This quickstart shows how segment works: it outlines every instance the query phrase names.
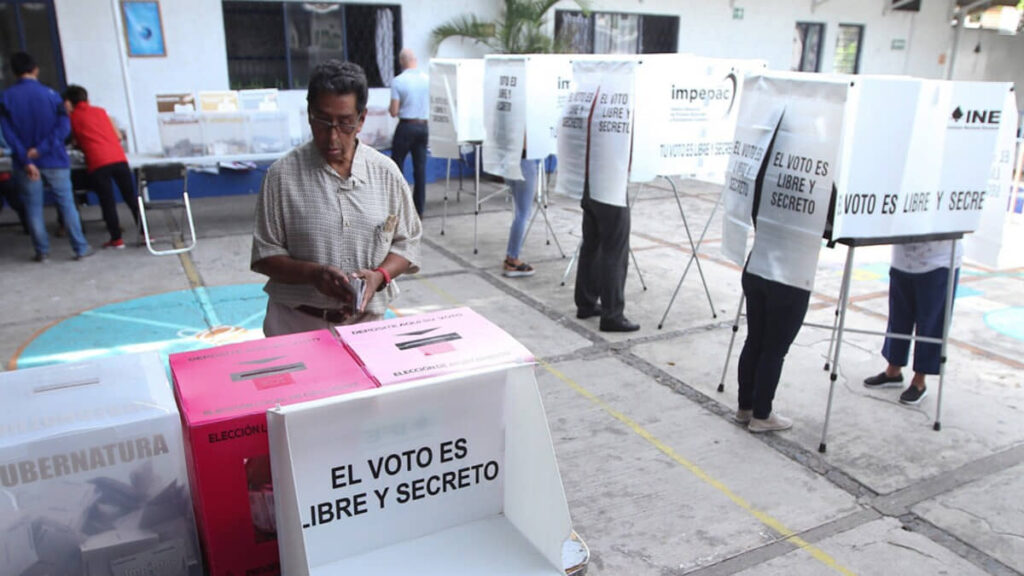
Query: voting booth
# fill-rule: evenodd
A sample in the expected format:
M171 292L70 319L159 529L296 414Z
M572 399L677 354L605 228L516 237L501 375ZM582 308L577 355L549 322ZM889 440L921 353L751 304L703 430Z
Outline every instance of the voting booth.
M529 353L480 316L465 308L339 328L339 334L369 373L386 385L378 389L271 409L268 417L282 573L293 575L325 574L516 575L565 575L561 549L573 530Z
M946 311L951 318L956 240L979 226L1001 137L1008 131L1006 113L1012 86L1006 83L956 82L895 77L809 75L796 73L766 73L747 78L724 194L723 254L760 277L807 290L812 290L822 238L848 247L835 324L831 328L834 335L826 369L831 365L829 397L819 451L824 452L843 335L854 251L857 246L949 239L950 259ZM748 261L746 246L754 202L758 202L757 232ZM941 344L943 359L950 321L941 340L908 335L874 334ZM939 430L944 369L940 369L939 394L934 428Z
M374 383L329 331L324 330L258 340L170 355L170 366L185 433L189 476L195 497L195 508L209 575L218 576L237 574L281 574L278 562L278 531L275 515L275 493L277 488L272 481L266 417L267 408L376 388Z
M557 126L571 87L571 62L566 55L489 55L485 57L485 71L483 84L485 133L482 159L484 171L511 180L524 180L521 161L535 164L536 177L532 197L536 206L525 233L532 228L533 220L539 213L544 219L548 245L553 237L561 255L565 256L547 214L545 160L557 151ZM477 198L477 214L481 203L495 196L503 196L508 188L503 188L483 198ZM474 253L476 253L476 239L474 233Z
M430 98L429 133L429 144L432 156L460 160L460 144L470 142L479 142L484 139L483 118L483 96L481 88L483 83L484 63L482 59L445 59L435 58L430 61L429 74L430 78L429 93Z
M0 373L0 405L6 407L0 415L0 573L6 576L55 575L115 576L138 574L161 576L203 575L191 504L178 411L158 353L142 353L82 362Z

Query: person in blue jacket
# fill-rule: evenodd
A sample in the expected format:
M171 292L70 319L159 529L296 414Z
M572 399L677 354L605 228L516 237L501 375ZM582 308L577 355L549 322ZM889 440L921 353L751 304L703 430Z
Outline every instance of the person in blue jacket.
M39 68L30 54L16 51L10 58L10 67L19 81L0 95L0 127L11 151L13 163L13 179L25 208L30 234L35 250L35 262L45 262L49 259L50 247L43 215L44 184L52 190L59 211L66 225L75 261L90 256L93 252L84 236L74 199L70 175L70 161L64 143L70 131L70 121L61 96L56 91L38 82Z

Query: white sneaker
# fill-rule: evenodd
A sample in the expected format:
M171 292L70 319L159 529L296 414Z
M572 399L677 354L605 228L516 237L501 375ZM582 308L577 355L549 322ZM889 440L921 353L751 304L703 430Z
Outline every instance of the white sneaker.
M772 412L767 419L751 418L748 426L748 430L753 433L757 433L786 430L792 427L793 421L774 412Z
M744 424L750 423L753 413L752 409L737 409L733 417L734 421Z

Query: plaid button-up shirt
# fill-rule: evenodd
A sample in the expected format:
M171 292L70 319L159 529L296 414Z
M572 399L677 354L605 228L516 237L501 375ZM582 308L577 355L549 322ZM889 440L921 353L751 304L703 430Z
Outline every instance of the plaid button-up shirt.
M251 260L251 265L269 256L286 255L294 259L335 266L346 272L379 267L390 252L403 257L411 263L410 272L417 272L420 255L421 224L416 212L408 185L393 161L369 146L357 142L350 178L343 179L322 157L311 142L298 147L277 161L268 169L257 200ZM270 279L264 289L272 301L292 307L306 305L327 309L341 309L343 302L321 293L312 285L280 283ZM382 315L388 304L398 293L397 283L392 282L385 290L375 295L367 307L367 312ZM394 217L395 225L389 230L387 224L390 215Z

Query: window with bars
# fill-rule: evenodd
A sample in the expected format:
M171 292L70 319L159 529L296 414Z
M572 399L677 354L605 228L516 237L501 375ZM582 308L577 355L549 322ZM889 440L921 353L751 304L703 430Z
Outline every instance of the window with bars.
M345 4L326 2L281 2L224 0L222 4L230 84L232 89L264 88L301 89L306 87L312 69L329 58L356 62L365 70L370 87L388 87L398 70L398 54L402 46L401 6L382 4Z
M679 17L643 14L631 14L593 11L586 15L581 11L555 10L555 31L556 45L559 51L571 53L616 54L655 53L676 53L678 48Z
M797 22L794 30L792 63L791 71L820 72L820 60L825 28L824 23Z
M41 83L61 91L66 87L62 56L52 0L37 1L15 0L0 0L0 91L17 82L9 67L10 56L15 52L24 51L32 55L40 69L39 79Z
M840 24L837 37L833 68L836 73L859 74L859 63L864 25Z

